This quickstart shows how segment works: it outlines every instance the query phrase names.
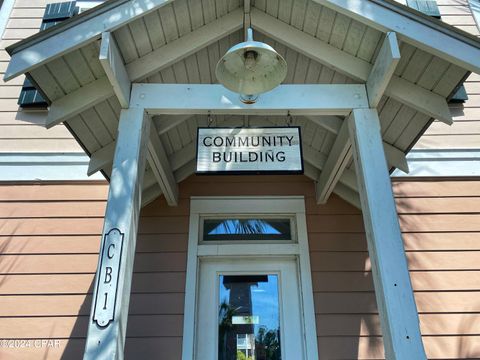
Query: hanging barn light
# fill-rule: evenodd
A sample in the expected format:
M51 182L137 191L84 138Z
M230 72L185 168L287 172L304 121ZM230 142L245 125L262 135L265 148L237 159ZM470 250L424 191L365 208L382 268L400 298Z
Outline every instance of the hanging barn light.
M217 64L215 73L218 80L221 83L228 89L241 94L242 101L249 103L255 102L259 94L271 90L279 85L285 79L287 72L287 64L284 58L273 49L270 45L253 40L253 32L251 28L248 28L246 41L238 44L229 49Z

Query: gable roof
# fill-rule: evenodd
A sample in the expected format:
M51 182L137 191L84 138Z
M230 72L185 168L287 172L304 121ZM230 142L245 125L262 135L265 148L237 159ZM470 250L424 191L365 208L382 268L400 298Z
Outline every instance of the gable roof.
M228 49L243 39L244 2L239 0L213 0L205 2L181 0L111 0L48 30L13 45L6 50L13 56L4 78L9 79L26 71L52 104L49 115L49 125L64 122L92 158L90 171L103 170L108 177L115 144L117 124L121 106L99 60L99 40L105 30L112 33L122 56L129 79L133 82L192 83L216 83L214 69L217 61ZM445 101L471 71L480 71L480 41L473 36L390 0L365 0L359 1L337 0L256 0L251 2L248 12L256 39L270 44L286 58L289 69L285 83L365 83L387 31L395 31L400 41L401 58L394 75L378 107L386 150L392 167L406 168L405 154L435 117L448 123L451 118ZM178 182L193 173L195 127L208 124L205 115L189 116L155 116L154 122ZM303 138L307 175L316 179L336 139L343 119L332 117L298 117L294 121L305 130ZM273 117L252 117L247 121L253 125L272 125L285 124L285 118ZM216 125L239 126L247 120L238 116L215 116ZM351 163L340 185L356 192L355 173ZM156 188L155 179L146 175L146 188Z

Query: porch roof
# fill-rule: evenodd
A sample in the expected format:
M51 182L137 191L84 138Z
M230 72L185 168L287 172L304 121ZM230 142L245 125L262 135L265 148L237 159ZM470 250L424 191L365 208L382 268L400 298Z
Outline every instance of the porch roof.
M287 59L288 71L284 84L365 84L388 31L395 31L400 42L401 59L378 107L385 149L390 167L407 170L405 155L434 119L448 123L452 122L446 101L471 71L480 72L480 41L475 37L391 0L213 0L204 2L183 0L111 0L93 9L7 48L12 58L5 75L7 80L24 73L28 74L51 105L47 123L48 127L64 122L91 158L89 173L102 170L108 178L110 174L120 111L125 100L111 83L99 58L102 33L109 32L118 48L128 80L133 83L186 83L207 84L216 83L214 69L220 57L233 45L242 41L244 24L249 21L254 30L255 39L270 44ZM207 116L199 114L153 116L156 131L166 152L176 181L180 182L194 172L196 127L208 125ZM343 122L341 116L298 116L292 111L294 123L302 127L305 168L306 175L317 180L332 150ZM284 125L286 121L286 116L260 116L214 115L214 125L241 126ZM350 162L334 191L351 203L359 205L354 167ZM143 187L146 201L152 200L160 194L160 188L148 165Z

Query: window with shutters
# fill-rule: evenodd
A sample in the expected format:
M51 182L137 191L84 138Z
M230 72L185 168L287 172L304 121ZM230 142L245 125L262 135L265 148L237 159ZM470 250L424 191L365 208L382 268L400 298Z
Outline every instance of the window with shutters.
M48 29L67 19L72 17L82 12L92 8L100 4L105 1L94 0L96 1L82 0L84 1L72 1L47 4L42 20L40 31ZM18 105L25 108L38 108L45 107L48 105L41 93L37 89L33 80L27 76L27 78L24 83L18 101Z
M78 13L78 9L74 0L69 2L47 4L42 20L40 31L48 29ZM18 101L18 105L25 108L37 107L45 107L48 105L41 93L37 90L33 80L27 74L27 78L24 83Z
M438 5L436 0L406 0L406 5L429 16L439 19L441 19L441 15L439 10ZM463 84L457 88L450 100L451 103L462 103L469 99L468 98L465 88Z

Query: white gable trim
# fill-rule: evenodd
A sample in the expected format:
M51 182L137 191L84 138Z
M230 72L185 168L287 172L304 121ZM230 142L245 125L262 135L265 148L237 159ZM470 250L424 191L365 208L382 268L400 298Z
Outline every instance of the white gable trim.
M414 45L421 49L434 54L470 71L480 73L480 45L473 39L469 39L456 31L440 23L436 26L433 20L427 20L414 14L410 10L401 8L401 5L384 0L364 0L360 1L342 0L312 0L315 2L325 6L383 32L395 31L400 39Z
M0 37L3 37L3 34L7 26L8 20L10 16L12 10L14 6L15 0L4 0L0 5L1 9L0 10Z
M171 0L130 0L98 14L94 11L81 22L65 29L60 28L61 32L49 36L48 33L42 34L48 36L42 39L37 42L30 45L26 42L25 47L20 48L11 55L11 60L4 76L5 82L31 70L49 61L66 53L81 47L101 37L102 32L108 31L112 31L173 1Z

